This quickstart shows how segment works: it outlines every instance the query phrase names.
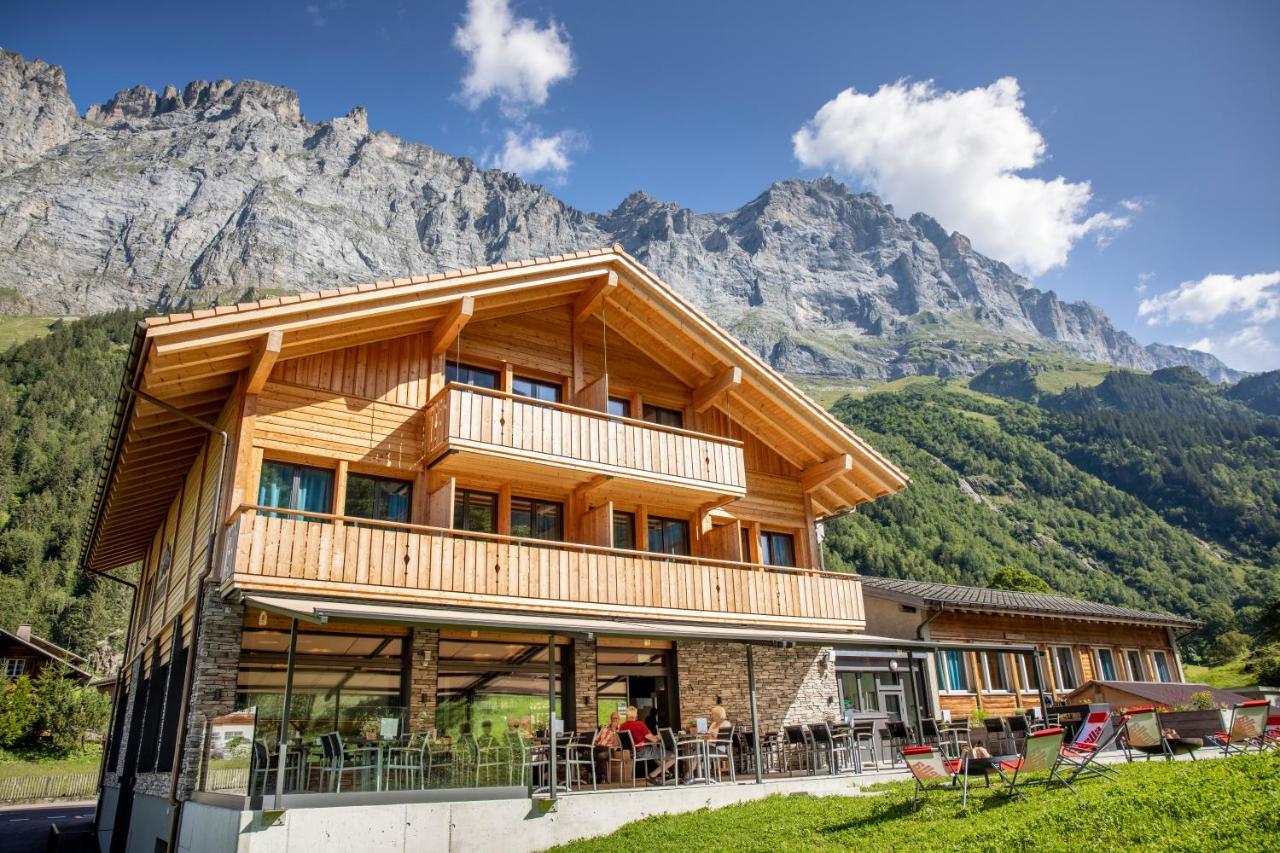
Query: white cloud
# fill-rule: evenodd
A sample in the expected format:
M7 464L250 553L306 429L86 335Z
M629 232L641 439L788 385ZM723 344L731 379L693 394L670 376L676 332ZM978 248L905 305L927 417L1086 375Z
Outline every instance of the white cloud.
M1018 81L1007 76L984 88L940 93L931 81L882 85L873 95L847 89L825 104L792 138L794 154L802 165L860 179L900 209L925 212L970 237L977 248L1034 275L1064 264L1074 243L1089 233L1098 236L1126 227L1130 220L1121 214L1087 213L1092 193L1088 182L1069 182L1061 176L1048 181L1017 174L1038 165L1045 157L1045 141L1024 112Z
M1139 295L1144 294L1148 289L1151 281L1154 279L1155 275L1153 272L1140 272L1138 275L1138 282L1135 288L1135 292Z
M1138 310L1139 317L1145 317L1150 325L1175 322L1210 323L1225 315L1247 313L1251 324L1261 324L1280 317L1280 271L1239 276L1220 274L1209 275L1197 281L1184 282L1174 289L1141 301Z
M1208 337L1204 337L1196 341L1184 345L1188 349L1200 351L1206 353L1212 353L1214 348L1214 342Z
M579 135L570 130L544 137L531 128L521 132L507 130L504 145L500 152L488 159L488 166L519 174L527 178L539 174L550 173L557 178L563 177L571 165L569 156L572 151L581 147L583 143Z
M1255 355L1266 355L1280 352L1280 348L1274 340L1268 337L1266 332L1261 325L1253 324L1244 326L1227 340L1227 347Z
M305 6L305 11L312 25L316 27L323 27L327 24L327 20L323 14L318 3L313 3Z
M462 24L455 30L454 45L468 57L468 70L462 82L462 96L472 110L489 98L497 98L504 113L517 116L530 107L545 104L551 85L572 75L573 59L566 35L554 21L541 29L533 19L514 17L508 0L469 0Z
M1120 206L1131 213L1138 213L1145 209L1145 203L1140 199L1125 199L1120 202Z

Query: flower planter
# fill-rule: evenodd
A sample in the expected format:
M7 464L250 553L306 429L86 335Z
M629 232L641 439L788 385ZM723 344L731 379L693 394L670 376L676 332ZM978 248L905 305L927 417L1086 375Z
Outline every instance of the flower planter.
M1175 730L1181 738L1201 738L1207 741L1209 736L1222 731L1223 724L1219 711L1166 711L1159 714L1162 727Z

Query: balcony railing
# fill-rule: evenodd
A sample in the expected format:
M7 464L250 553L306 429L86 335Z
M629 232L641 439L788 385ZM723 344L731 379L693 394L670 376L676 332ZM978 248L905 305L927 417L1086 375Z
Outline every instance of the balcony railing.
M470 450L564 467L595 474L636 478L711 491L720 494L740 496L747 490L741 441L655 424L573 406L541 402L501 392L450 383L427 405L427 460L433 460L449 450Z
M280 592L305 592L464 607L655 619L679 618L713 622L860 628L864 620L860 581L855 575L644 552L385 522L292 510L283 518L273 507L247 506L241 508L229 530L226 580L243 587Z

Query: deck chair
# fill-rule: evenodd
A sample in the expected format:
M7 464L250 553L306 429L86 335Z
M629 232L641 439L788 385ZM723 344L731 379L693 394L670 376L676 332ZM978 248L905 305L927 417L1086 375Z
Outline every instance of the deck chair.
M1274 750L1280 750L1280 711L1271 711L1268 716L1267 725L1263 738L1264 745Z
M1012 778L1007 781L1007 793L1014 796L1025 796L1021 789L1029 785L1042 783L1048 785L1056 782L1063 785L1074 794L1075 790L1058 771L1064 762L1061 752L1065 731L1060 727L1044 729L1028 734L1021 757L1013 761L1001 762L1000 769L1004 774L1013 773ZM1030 778L1031 774L1048 772L1047 778Z
M1270 704L1266 699L1248 701L1235 705L1231 711L1230 722L1223 731L1211 736L1216 745L1222 748L1224 756L1236 753L1243 754L1254 748L1261 753L1265 747L1264 737L1267 726Z
M1148 760L1154 756L1161 756L1172 761L1176 754L1189 754L1195 761L1195 751L1203 746L1203 740L1195 738L1167 737L1162 727L1158 714L1153 707L1131 709L1125 713L1123 721L1124 744L1127 760L1133 762L1135 750L1145 754Z
M946 759L937 747L929 746L907 746L902 749L902 757L914 780L912 808L917 807L930 788L948 786L955 788L956 775L960 762Z
M1081 776L1098 776L1113 780L1117 779L1117 773L1106 767L1098 760L1101 753L1113 745L1121 730L1118 726L1111 727L1111 732L1107 733L1110 711L1105 709L1090 712L1078 730L1074 739L1063 744L1061 751L1063 762L1073 768L1067 780L1069 783Z

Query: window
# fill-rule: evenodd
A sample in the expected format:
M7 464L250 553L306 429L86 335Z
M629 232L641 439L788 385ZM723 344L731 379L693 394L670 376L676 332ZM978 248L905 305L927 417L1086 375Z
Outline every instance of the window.
M3 660L3 669L5 677L11 680L16 679L25 673L27 661L21 658L7 658Z
M683 411L655 406L646 404L643 408L643 420L668 427L683 428Z
M492 390L496 390L499 385L499 372L469 365L451 362L446 364L446 381L450 383L458 383Z
M1055 647L1053 651L1056 685L1059 692L1074 690L1078 685L1078 680L1073 651L1071 647Z
M1106 648L1099 648L1095 650L1095 655L1097 666L1097 673L1096 677L1102 680L1112 681L1117 680L1115 660L1112 651Z
M635 514L626 512L614 511L613 516L613 547L631 550L636 550L635 521Z
M407 523L409 519L412 490L412 484L407 481L357 474L348 475L344 515L384 521Z
M554 660L550 662L555 674L549 673L548 649L546 641L518 642L515 638L499 642L482 636L467 640L443 638L439 641L435 725L440 735L451 738L456 744L464 733L473 736L482 744L505 744L509 733L519 731L526 735L545 734L549 720L548 691L553 689L557 698L556 715L560 716L565 661L572 659L569 645L556 645ZM504 774L492 774L486 784L495 784L494 776L501 778L500 785L508 782ZM587 685L581 685L585 691L592 688Z
M513 394L538 400L544 402L561 403L562 386L560 383L538 380L526 377L513 377L512 392Z
M462 489L457 489L455 494L453 527L458 530L491 533L496 531L497 501L497 494Z
M1146 674L1141 655L1138 650L1125 650L1124 654L1130 680L1135 681L1144 681L1148 680Z
M683 520L659 517L649 517L648 522L648 548L649 552L677 555L689 555L690 551L689 540L689 527L688 522Z
M751 541L751 533L750 528L743 523L740 527L741 539L741 562L752 562Z
M607 412L610 416L629 418L631 417L631 404L629 399L614 397L608 397Z
M983 664L984 684L984 692L1007 692L1011 691L1011 684L1004 654L989 651L980 653Z
M1035 692L1035 688L1032 680L1029 676L1028 660L1026 655L1022 654L1016 654L1012 656L1017 668L1017 673L1019 677L1019 686L1022 693Z
M266 460L263 464L260 481L258 503L263 506L320 513L331 512L334 471L331 470ZM272 513L276 517L289 517L284 515Z
M968 692L969 688L963 651L957 650L946 650L936 652L937 675L939 683L939 689L943 692Z
M795 559L794 536L790 534L773 532L761 532L761 556L763 564L777 566L789 566L794 567L796 563Z
M1159 681L1167 683L1174 681L1172 674L1172 670L1167 653L1160 650L1156 650L1151 653L1156 676Z
M530 498L514 497L511 500L511 514L510 523L511 535L515 536L557 541L563 541L562 524L563 506L559 503Z

